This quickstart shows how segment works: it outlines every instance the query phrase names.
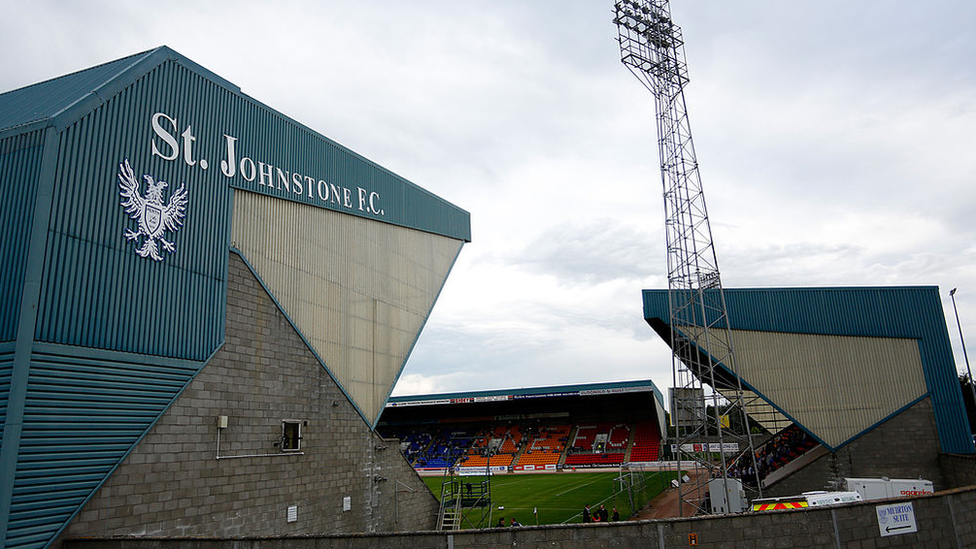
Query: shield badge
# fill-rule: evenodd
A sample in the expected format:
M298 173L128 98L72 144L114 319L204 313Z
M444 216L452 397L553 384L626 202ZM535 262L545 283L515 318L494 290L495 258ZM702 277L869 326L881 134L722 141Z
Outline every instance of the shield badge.
M144 219L148 235L151 236L156 233L160 226L162 218L162 209L154 205L146 204L145 206Z

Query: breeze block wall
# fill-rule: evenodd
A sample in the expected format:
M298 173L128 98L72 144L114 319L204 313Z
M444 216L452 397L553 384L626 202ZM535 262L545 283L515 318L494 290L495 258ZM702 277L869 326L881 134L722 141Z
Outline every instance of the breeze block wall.
M126 535L171 536L271 536L316 533L366 533L434 529L439 503L399 452L397 441L386 441L374 433L321 365L240 256L232 253L229 260L226 342L66 528L61 538ZM302 421L302 454L284 454L273 444L280 438L282 419ZM220 431L220 456L217 460L217 416L228 415L228 426ZM296 507L296 521L288 522L289 507Z
M764 490L765 496L787 496L813 490L843 490L844 478L873 477L906 478L922 478L933 481L936 490L952 488L943 478L939 458L939 439L930 398L926 398L834 452L829 453Z
M66 544L68 549L292 549L368 549L379 547L422 549L498 549L515 547L575 549L587 549L608 547L642 549L680 549L694 546L699 549L768 549L791 548L844 549L903 548L950 549L976 547L976 488L971 487L917 498L873 501L839 506L709 517L471 530L452 532L421 532L398 534L299 536L271 538L144 538L72 540ZM892 504L911 505L917 531L885 536L879 527L878 507Z
M951 487L972 486L976 485L976 456L966 455L942 454L940 458L941 469L946 483Z

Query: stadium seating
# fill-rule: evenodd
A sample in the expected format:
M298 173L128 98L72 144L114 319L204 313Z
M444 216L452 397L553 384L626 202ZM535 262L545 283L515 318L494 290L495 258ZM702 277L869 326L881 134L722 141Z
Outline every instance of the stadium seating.
M560 454L555 452L550 452L542 451L540 452L526 453L519 457L518 466L534 465L537 469L539 466L552 465L557 464L560 458Z
M513 454L517 453L520 447L523 436L518 425L514 425L500 436L504 438L503 442L498 451L499 453L508 454Z
M488 464L489 458L481 455L468 455L459 465L462 467L484 467L489 466ZM501 466L509 467L513 459L513 455L503 454L490 456L490 467Z
M526 470L555 469L560 459L571 429L570 425L543 426L528 432L525 450L512 465L515 470Z
M542 425L537 421L521 423L489 424L482 423L480 429L456 427L448 428L431 425L429 431L415 430L397 433L404 454L415 468L486 467L490 447L493 454L490 466L504 466L516 470L530 470L554 469L565 454L565 467L606 466L618 465L626 459L637 462L657 460L661 437L656 423L648 421L635 424L617 423L581 424L570 442L573 425L566 424Z
M608 453L584 454L576 454L568 455L564 464L566 466L585 466L608 465L618 465L623 462L624 456L624 452L612 452Z
M429 432L412 431L396 433L397 438L401 439L401 447L409 462L416 468L442 468L454 465L470 445L473 438L472 434L462 429L439 429Z
M755 462L759 478L762 479L771 473L784 466L818 445L817 441L812 438L804 431L795 425L791 424L776 434L755 450ZM735 458L733 470L734 474L747 482L756 477L751 462L748 458L748 453L743 453Z
M617 424L610 429L607 444L607 449L610 451L620 451L625 450L629 442L631 430L629 426L625 424Z
M623 462L630 435L630 427L624 424L601 423L596 425L580 425L578 428L564 464L566 466L618 465Z
M582 425L578 427L577 432L572 445L572 450L590 452L596 437L598 428L596 425Z
M816 441L794 424L785 428L757 450L757 460L761 478L785 465L817 445Z
M650 421L638 423L635 427L636 431L634 441L629 460L632 462L637 462L656 461L659 456L659 450L661 438L657 424Z
M571 426L567 425L557 425L540 428L537 435L533 437L528 447L529 451L534 452L541 451L562 453L565 447L567 439L571 430Z

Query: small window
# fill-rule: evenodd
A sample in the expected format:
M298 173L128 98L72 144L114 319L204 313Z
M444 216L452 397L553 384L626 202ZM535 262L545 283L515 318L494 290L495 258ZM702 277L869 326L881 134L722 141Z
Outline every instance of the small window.
M297 451L301 449L301 422L293 420L283 420L282 425L281 445L280 446L282 451Z

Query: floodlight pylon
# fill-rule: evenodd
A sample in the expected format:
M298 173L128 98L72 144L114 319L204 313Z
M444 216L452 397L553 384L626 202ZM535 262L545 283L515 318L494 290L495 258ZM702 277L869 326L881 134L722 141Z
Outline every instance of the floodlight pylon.
M687 483L678 482L682 517L687 507L702 513L711 513L705 504L709 479L724 478L726 493L731 489L729 479L738 477L749 491L762 495L749 419L744 410L742 382L736 372L728 313L710 227L683 89L689 80L681 29L672 22L668 0L618 0L614 8L622 62L654 96L656 104L656 122L663 188L672 360L671 414L679 471L687 464L690 475ZM733 443L738 450L736 462L731 464L725 453Z

